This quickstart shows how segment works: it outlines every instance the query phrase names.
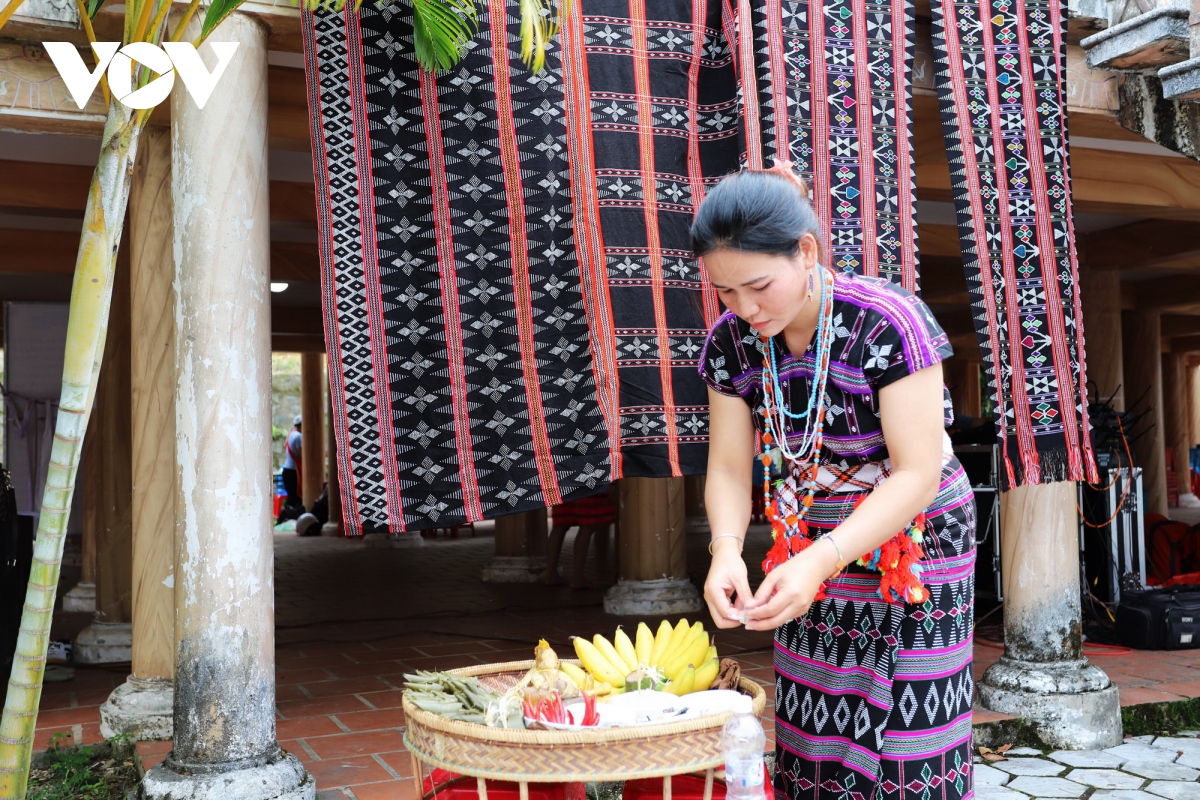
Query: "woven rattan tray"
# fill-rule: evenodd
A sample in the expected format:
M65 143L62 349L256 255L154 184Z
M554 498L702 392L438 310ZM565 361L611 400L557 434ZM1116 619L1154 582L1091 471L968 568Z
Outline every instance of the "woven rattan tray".
M720 736L729 712L665 724L577 731L536 731L495 728L452 720L417 708L405 696L402 704L408 722L403 741L416 762L476 778L526 782L582 782L628 780L679 775L711 770L723 764ZM511 687L534 666L533 660L476 666L450 671L454 674L477 677L483 684L502 692ZM754 714L762 714L766 699L765 691L756 683L743 677L739 689L753 698Z

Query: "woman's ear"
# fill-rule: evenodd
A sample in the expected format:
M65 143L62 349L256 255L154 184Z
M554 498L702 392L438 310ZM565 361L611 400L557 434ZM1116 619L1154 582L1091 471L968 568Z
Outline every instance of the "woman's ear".
M799 252L802 257L806 267L812 267L820 263L821 254L819 244L815 235L810 232L803 235L799 240Z

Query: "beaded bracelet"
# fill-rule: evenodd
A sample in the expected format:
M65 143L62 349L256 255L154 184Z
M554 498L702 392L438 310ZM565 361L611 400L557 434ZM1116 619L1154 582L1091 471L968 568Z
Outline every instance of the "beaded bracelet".
M744 547L744 539L734 534L722 534L712 538L708 546L708 552L711 557L713 555L712 546L719 539L728 537L737 539L742 547Z
M831 533L820 538L829 542L834 548L837 554L838 559L835 571L830 577L834 578L840 575L845 569L847 565L839 547Z

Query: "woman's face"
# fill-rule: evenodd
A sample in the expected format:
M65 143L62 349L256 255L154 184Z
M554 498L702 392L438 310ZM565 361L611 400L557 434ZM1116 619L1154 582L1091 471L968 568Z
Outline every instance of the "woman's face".
M806 234L800 241L800 251L793 257L719 249L704 256L704 264L721 300L735 315L744 320L765 336L776 336L795 319L803 307L809 288L809 273L817 265L817 242L811 234Z

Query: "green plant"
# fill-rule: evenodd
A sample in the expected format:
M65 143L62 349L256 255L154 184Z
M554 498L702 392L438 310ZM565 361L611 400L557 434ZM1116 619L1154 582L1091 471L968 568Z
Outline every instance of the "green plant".
M0 730L0 800L25 800L33 740L67 523L82 448L104 350L116 262L140 138L151 110L134 110L113 99L103 76L100 83L107 106L100 156L90 184L73 281L58 415L34 548L34 556ZM419 63L427 70L446 69L463 56L477 27L478 10L474 0L402 0L414 7L414 50ZM179 42L201 5L201 0L191 0L172 28L167 21L174 0L124 0L123 44ZM521 1L523 54L527 64L541 66L548 41L548 0ZM209 0L194 44L197 48L245 0ZM108 0L75 0L88 41L96 43L92 20ZM297 0L309 8L344 8L346 0ZM139 63L134 76L133 89L147 85L154 74ZM9 19L23 0L8 0L0 11L0 28Z
M137 775L131 759L132 743L127 736L115 737L102 746L67 746L65 742L71 738L64 734L54 734L47 750L40 758L33 774L33 783L29 797L33 800L115 800L123 797L136 781Z

